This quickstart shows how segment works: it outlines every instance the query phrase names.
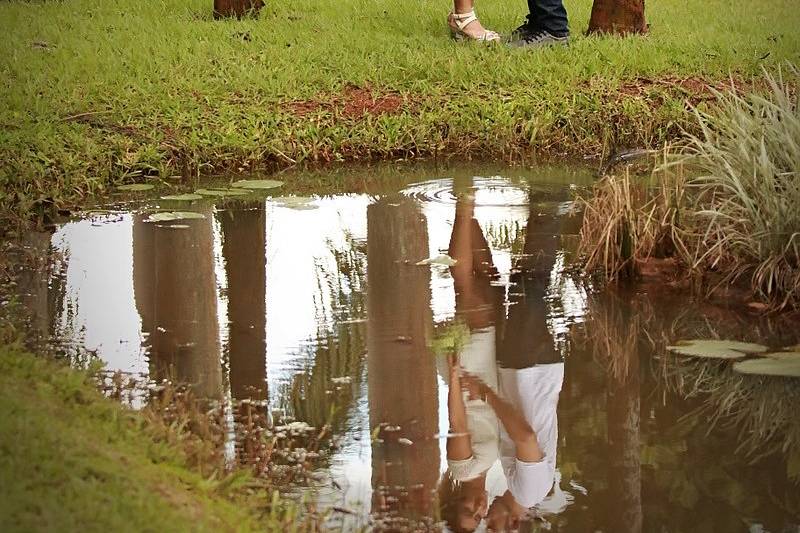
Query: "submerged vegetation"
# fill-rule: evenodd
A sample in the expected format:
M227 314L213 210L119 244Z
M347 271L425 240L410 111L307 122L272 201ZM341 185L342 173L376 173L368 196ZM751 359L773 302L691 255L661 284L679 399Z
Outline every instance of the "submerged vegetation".
M672 261L691 275L703 280L710 290L747 279L755 297L775 309L797 309L800 305L800 139L800 108L798 104L798 85L800 74L795 67L789 66L776 74L764 73L764 91L743 95L733 92L717 93L718 103L713 114L695 110L699 135L689 134L654 174L659 185L628 174L607 176L595 186L593 196L583 201L587 213L582 233L582 250L586 255L588 269L604 269L608 278L616 279L637 273L652 259Z
M305 162L450 155L487 157L550 156L604 156L623 148L656 148L680 135L680 126L691 127L686 104L712 101L711 87L722 87L729 74L746 87L760 66L798 60L800 16L793 0L756 3L746 0L663 0L648 6L649 36L624 38L584 36L590 13L589 2L566 0L573 38L568 48L529 53L498 47L465 46L447 39L446 6L436 3L329 1L267 2L256 19L214 21L208 0L26 2L0 2L0 207L29 211L37 207L64 206L128 181L160 180L173 185L201 173L244 172ZM487 26L509 33L525 15L525 3L488 2L479 9Z

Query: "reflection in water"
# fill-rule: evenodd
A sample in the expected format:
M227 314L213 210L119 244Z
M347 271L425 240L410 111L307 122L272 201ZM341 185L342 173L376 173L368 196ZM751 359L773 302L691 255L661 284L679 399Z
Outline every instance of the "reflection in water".
M266 365L266 296L265 212L263 203L258 202L245 208L223 210L218 213L223 238L222 250L227 278L228 316L229 326L227 352L230 369L230 383L232 396L237 399L263 400L267 398Z
M370 426L382 428L372 450L373 513L417 519L431 516L432 497L438 476L439 453L438 442L432 437L437 433L438 417L438 402L435 364L427 346L427 333L431 323L429 270L413 265L428 254L428 242L425 220L414 202L400 197L388 197L379 200L367 208L368 229L368 377Z
M32 236L31 246L44 250L50 245L57 260L49 285L30 277L21 288L43 327L70 351L94 351L112 367L192 382L199 393L214 398L251 399L265 430L270 409L319 429L316 495L321 505L353 512L341 527L368 525L377 529L428 527L440 518L468 529L487 520L494 529L516 526L554 531L672 531L793 530L800 522L800 425L796 416L800 393L797 381L738 375L719 363L663 357L665 344L681 338L733 338L780 347L800 343L797 323L695 304L645 284L636 292L610 289L598 294L569 275L570 255L564 246L577 231L580 219L569 216L569 185L578 181L574 174L539 176L529 181L498 178L464 179L466 172L455 179L428 180L399 191L401 178L389 190L316 198L303 211L269 199L247 203L233 202L205 210L206 219L154 226L134 213L64 224L52 236ZM463 323L472 333L458 360L432 356L428 347L434 327ZM419 259L448 252L460 260L454 268L414 266ZM236 404L227 427L229 441L243 431ZM438 439L451 428L456 438Z
M447 443L448 470L441 493L444 518L453 530L474 531L485 516L489 528L495 531L515 530L527 516L527 511L541 502L551 490L555 479L558 429L556 411L564 374L564 365L548 325L548 292L557 255L562 218L556 213L537 213L535 199L531 200L522 255L513 263L508 303L504 305L491 281L498 276L487 242L474 215L474 196L467 188L457 201L455 221L449 249L457 264L451 268L455 282L457 312L469 327L471 336L464 349L450 357L448 403L452 436ZM486 508L486 476L493 463L499 456L507 488Z
M217 311L217 298L212 247L213 243L211 211L206 210L204 219L183 220L181 224L159 224L144 222L144 215L135 215L133 226L133 276L136 307L141 318L142 331L149 344L150 375L157 380L167 379L192 384L198 395L210 398L221 398L223 394Z
M641 396L640 383L639 347L640 315L634 315L630 306L622 305L610 294L604 309L596 319L605 321L605 325L626 333L619 339L607 332L594 340L593 351L594 358L607 368L606 417L609 451L609 489L615 500L615 511L609 514L609 525L614 531L637 533L642 531L643 518L642 511L640 440L640 400Z

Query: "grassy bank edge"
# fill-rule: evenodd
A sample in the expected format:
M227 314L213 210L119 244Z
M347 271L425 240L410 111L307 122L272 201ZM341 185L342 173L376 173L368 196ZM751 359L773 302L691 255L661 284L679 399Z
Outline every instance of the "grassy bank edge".
M204 175L268 173L297 166L423 159L483 159L511 161L604 159L617 150L629 148L658 148L681 137L682 128L690 126L687 101L708 96L698 93L689 97L681 90L658 88L644 96L611 91L600 94L581 90L574 95L574 106L556 101L518 102L529 109L525 116L506 116L503 96L475 95L456 105L433 98L419 99L389 113L342 117L337 109L322 110L309 117L280 112L271 118L278 122L265 140L263 132L242 128L233 139L220 139L222 132L247 122L247 109L223 124L207 126L198 131L170 131L168 123L146 127L127 120L102 119L89 123L68 122L54 125L46 150L30 149L24 138L10 140L0 151L4 169L0 170L0 182L6 182L0 194L0 210L24 215L48 208L69 208L93 196L107 194L118 184L136 182L166 183L178 187L193 178ZM263 137L256 145L250 139ZM148 134L136 133L147 128Z
M257 523L255 513L244 501L238 501L212 480L205 479L185 466L178 448L152 438L141 415L101 395L88 371L76 370L58 362L35 356L14 345L0 346L0 530L7 531L245 531L278 529L279 525L263 519Z

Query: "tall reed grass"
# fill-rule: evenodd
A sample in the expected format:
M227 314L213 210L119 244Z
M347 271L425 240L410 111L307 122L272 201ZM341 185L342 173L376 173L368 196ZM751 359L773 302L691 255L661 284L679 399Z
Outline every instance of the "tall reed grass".
M725 273L724 282L748 276L753 290L762 298L780 307L796 307L800 302L800 113L797 90L800 73L796 67L790 65L785 72L781 71L774 75L765 72L764 79L769 89L763 94L740 95L734 92L716 93L720 103L715 113L695 112L702 133L689 136L683 148L684 161L699 174L691 183L696 192L694 213L695 225L692 241L692 268L715 268Z
M595 186L593 197L583 200L585 215L581 244L588 270L602 269L609 280L636 275L641 262L654 257L671 257L679 260L687 272L704 279L710 290L747 279L755 297L776 309L797 309L800 305L800 112L797 89L800 73L795 66L789 65L775 73L764 71L760 85L765 90L743 95L733 88L725 92L715 91L716 103L706 110L694 109L698 134L686 133L683 141L664 156L666 161L653 172L660 183L654 187L651 181L626 175L606 177Z

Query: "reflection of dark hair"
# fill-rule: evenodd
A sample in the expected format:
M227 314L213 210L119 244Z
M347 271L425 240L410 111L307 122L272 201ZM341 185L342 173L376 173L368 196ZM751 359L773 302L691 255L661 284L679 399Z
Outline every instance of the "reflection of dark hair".
M464 484L454 479L449 470L443 476L438 488L438 499L440 519L444 521L449 529L454 533L471 533L472 530L462 528L460 523L459 516L460 503L464 498Z

